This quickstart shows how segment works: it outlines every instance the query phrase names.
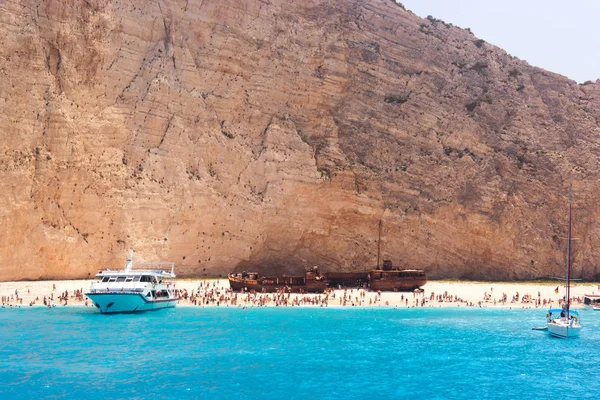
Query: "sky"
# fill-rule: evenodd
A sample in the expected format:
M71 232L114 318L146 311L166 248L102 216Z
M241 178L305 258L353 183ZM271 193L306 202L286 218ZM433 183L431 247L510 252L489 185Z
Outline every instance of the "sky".
M600 78L600 0L463 0L396 0L421 17L432 16L462 28L470 28L475 36L503 49L510 54L535 66L563 75L580 83L590 80L594 82Z

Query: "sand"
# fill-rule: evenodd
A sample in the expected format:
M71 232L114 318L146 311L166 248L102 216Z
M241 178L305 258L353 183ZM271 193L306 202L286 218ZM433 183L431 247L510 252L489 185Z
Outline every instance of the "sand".
M558 307L565 293L564 282L559 281L547 282L512 282L429 281L423 288L424 292L420 294L401 292L374 292L354 289L342 290L332 290L326 300L324 294L291 294L287 300L287 305L342 307L346 306L375 307L389 306L408 307L463 307L468 306L481 307L539 308ZM74 297L75 291L87 292L91 284L91 280L59 280L55 281L36 281L0 282L0 297L5 297L4 307L16 307L43 306L44 295L49 303L61 307L65 305L59 298L66 290L68 294L66 306L91 306L91 301L84 296L79 299ZM194 305L189 299L181 299L178 306L201 306L238 307L263 305L275 306L274 296L237 294L237 301L231 302L234 295L228 292L229 287L227 279L180 279L175 281L175 287L190 294L202 287ZM600 286L596 283L575 283L571 285L572 308L582 307L583 295L588 294L600 294ZM507 300L503 303L504 294ZM554 291L558 286L558 294ZM16 300L15 292L20 300Z

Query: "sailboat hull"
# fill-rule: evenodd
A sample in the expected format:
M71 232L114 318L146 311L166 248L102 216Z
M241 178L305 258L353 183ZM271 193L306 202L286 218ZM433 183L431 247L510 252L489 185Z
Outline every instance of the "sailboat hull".
M579 325L564 323L556 323L552 322L547 324L549 334L554 337L563 338L567 338L578 337L581 330L581 326Z

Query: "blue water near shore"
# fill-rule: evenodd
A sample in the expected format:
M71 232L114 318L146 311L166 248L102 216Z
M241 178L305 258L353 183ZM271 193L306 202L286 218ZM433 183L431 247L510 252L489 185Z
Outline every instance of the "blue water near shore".
M134 315L101 315L91 308L67 307L51 309L0 309L0 399L44 398L125 398L308 399L389 399L408 398L431 399L594 398L600 393L600 313L581 311L584 330L578 339L555 339L531 327L544 325L545 310L472 309L462 308L422 309L345 309L283 308L223 309L179 308Z

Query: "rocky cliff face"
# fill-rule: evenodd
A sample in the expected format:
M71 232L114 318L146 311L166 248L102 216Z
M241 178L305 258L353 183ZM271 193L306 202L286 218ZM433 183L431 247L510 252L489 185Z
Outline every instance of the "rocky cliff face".
M424 268L431 277L463 277L487 279L517 279L563 274L569 183L574 184L575 275L595 277L600 256L598 215L600 84L585 85L528 65L463 30L434 19L423 20L389 0L226 0L218 2L178 0L90 0L85 2L0 0L0 212L4 232L0 236L0 280L88 277L100 268L121 266L130 246L141 259L175 261L180 276L215 275L242 269L295 272L316 264L324 270L366 270L377 263L378 222L382 220L381 252L401 267Z

